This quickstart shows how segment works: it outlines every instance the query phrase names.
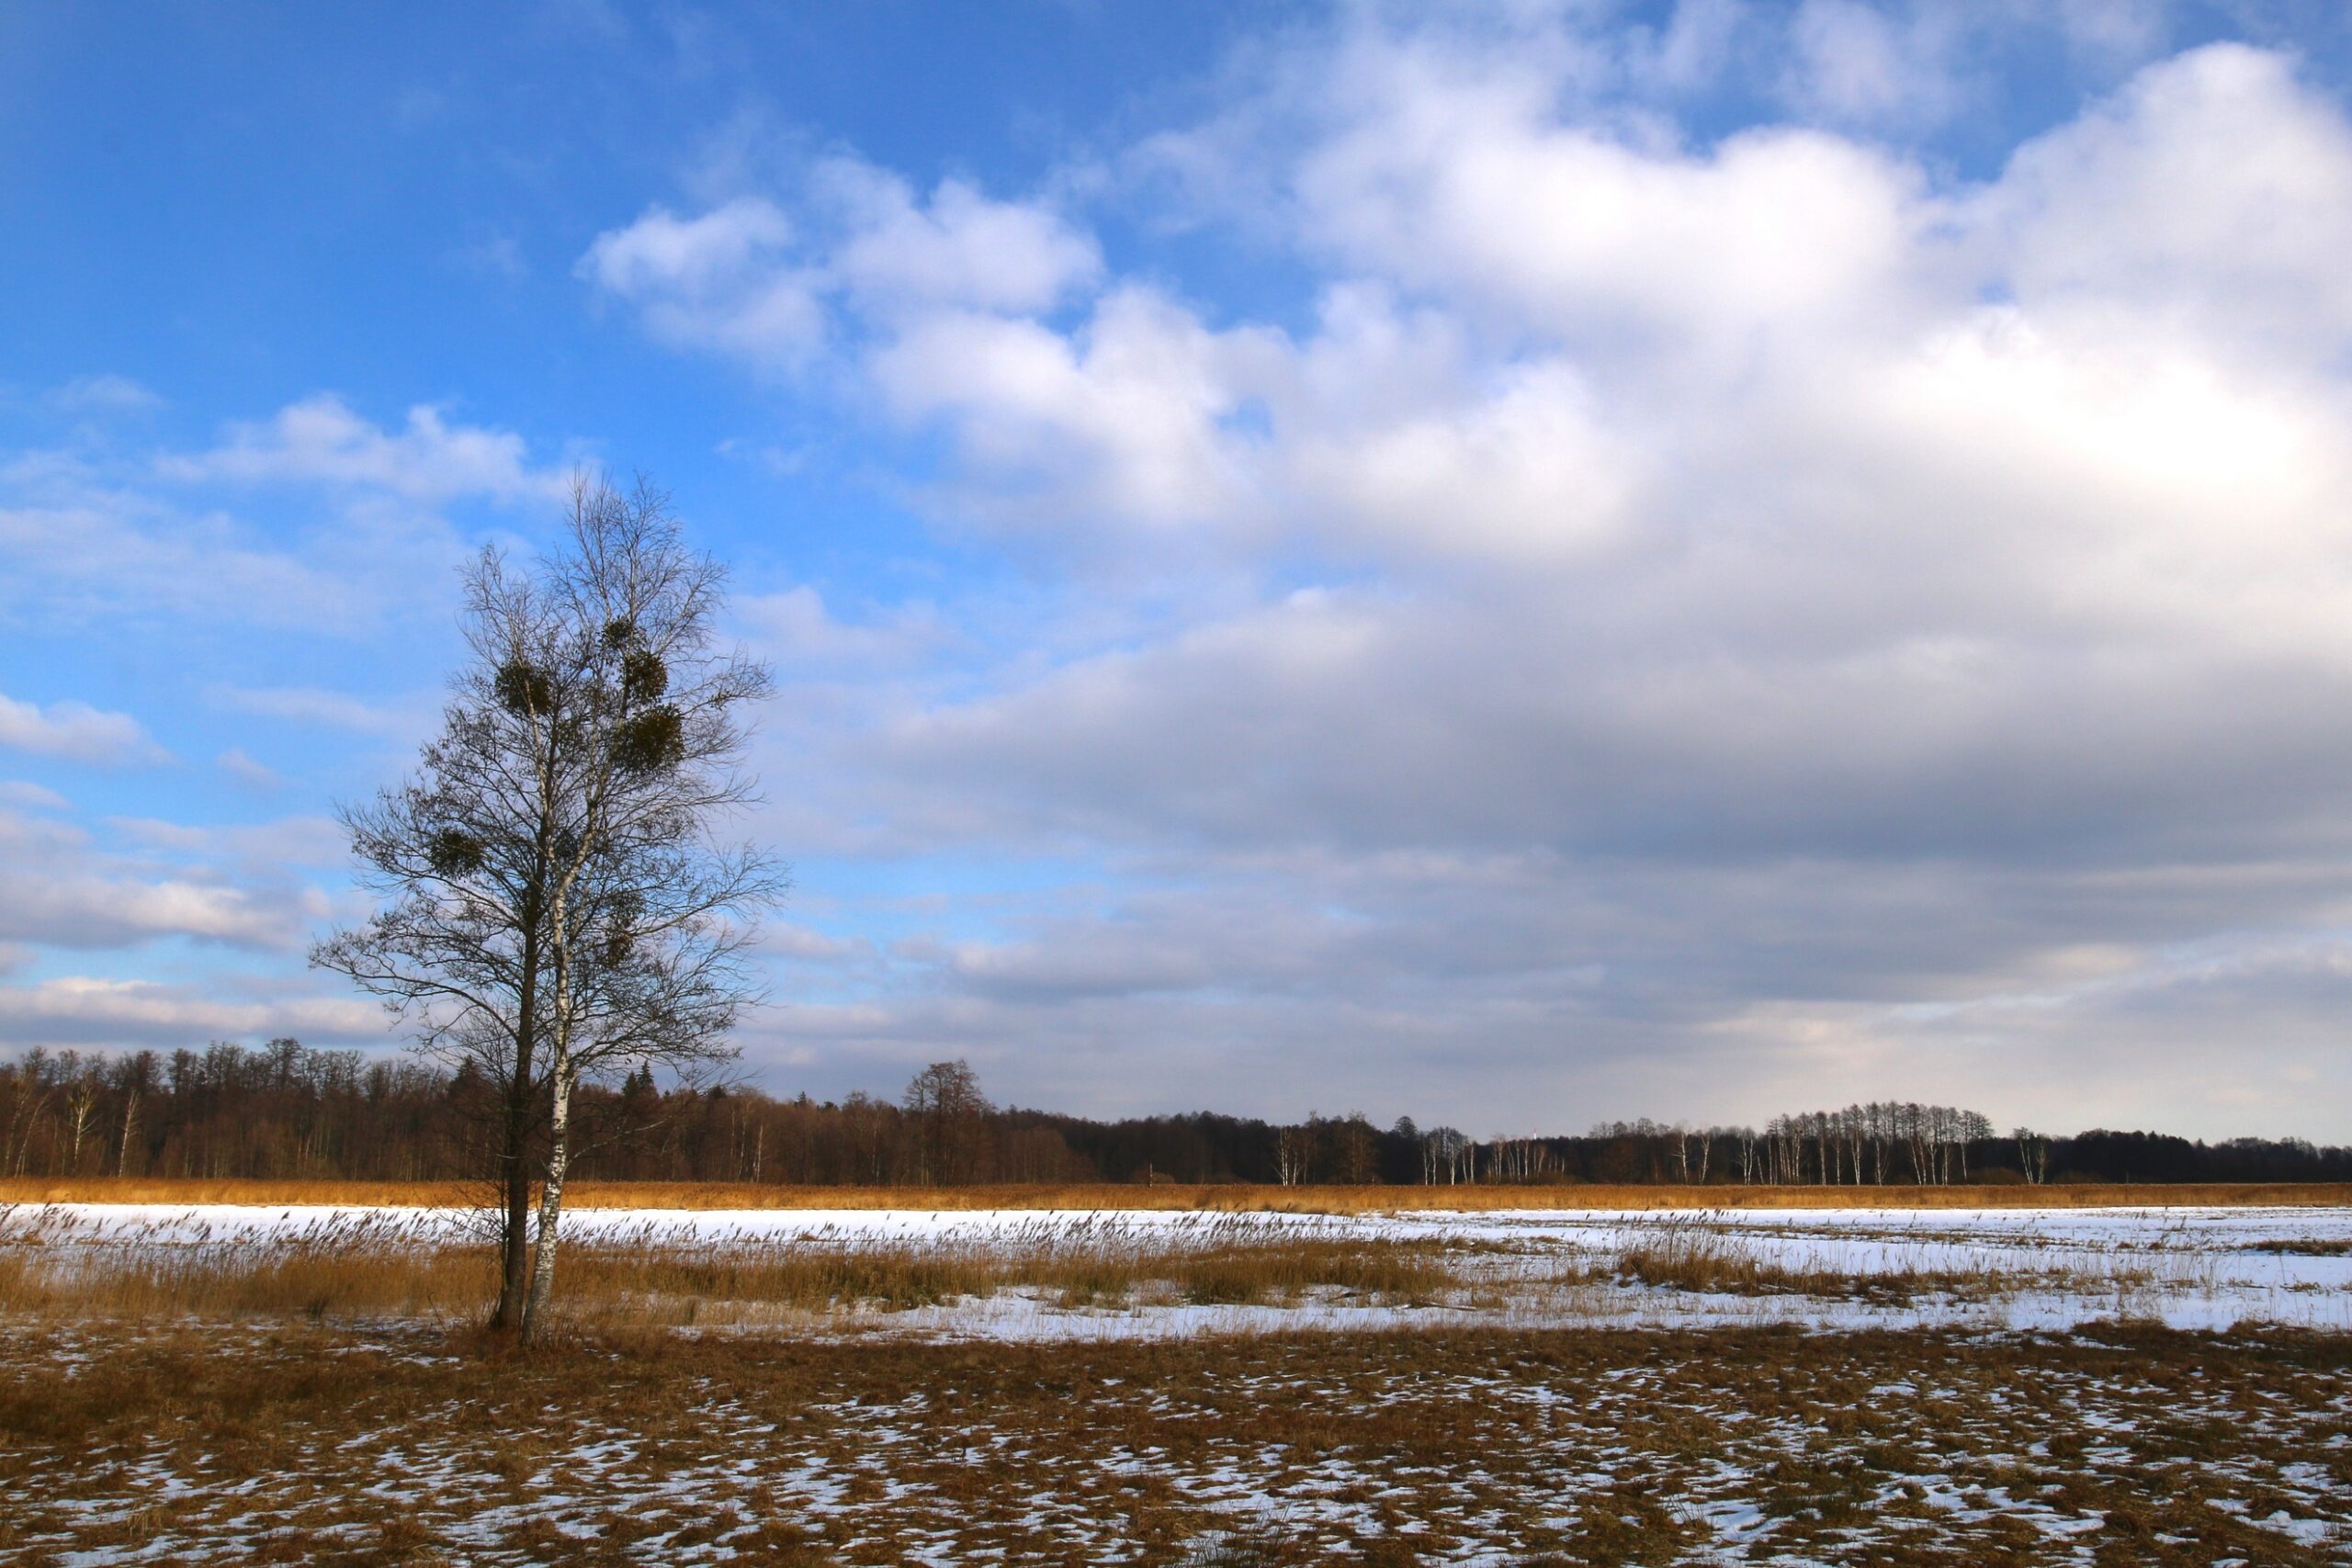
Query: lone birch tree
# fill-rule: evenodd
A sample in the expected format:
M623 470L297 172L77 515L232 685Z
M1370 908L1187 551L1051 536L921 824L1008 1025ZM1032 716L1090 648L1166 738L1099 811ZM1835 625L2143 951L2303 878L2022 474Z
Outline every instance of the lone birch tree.
M758 917L786 886L780 868L754 845L723 843L716 830L753 795L745 767L746 705L769 690L768 669L715 646L724 570L686 547L662 495L641 483L628 493L584 475L576 479L560 547L527 570L487 548L467 572L464 628L470 657L456 676L442 728L410 781L342 814L368 885L382 902L367 924L334 934L313 950L312 960L382 997L428 1052L474 1065L497 1089L502 1111L494 1156L501 1186L502 1290L494 1321L530 1340L543 1325L554 1279L565 1180L577 1149L571 1108L580 1084L657 1065L688 1077L732 1056L725 1035L759 990L746 958ZM530 1216L533 1179L540 1187L535 1231Z

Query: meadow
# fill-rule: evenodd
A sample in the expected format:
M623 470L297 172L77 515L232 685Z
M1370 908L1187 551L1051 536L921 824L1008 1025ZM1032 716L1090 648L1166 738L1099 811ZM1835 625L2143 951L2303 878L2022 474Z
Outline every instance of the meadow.
M688 1210L1193 1210L1323 1213L1546 1210L1913 1209L2173 1207L2329 1207L2352 1205L2352 1183L2122 1183L1903 1185L1602 1184L1330 1185L1077 1183L982 1184L950 1186L802 1186L754 1183L576 1180L565 1188L566 1209ZM482 1201L484 1189L460 1182L209 1178L0 1178L0 1205L44 1203L288 1205L430 1209Z
M526 1354L480 1328L495 1262L478 1213L454 1205L201 1201L16 1201L0 1212L0 1557L32 1563L1081 1562L1237 1568L1285 1563L2335 1562L2352 1553L2352 1206L2316 1201L2050 1206L1981 1189L1974 1205L1683 1207L1573 1207L1574 1190L1519 1190L1520 1206L1374 1205L1356 1191L1114 1189L1125 1206L1046 1205L751 1208L737 1189L663 1192L664 1207L583 1207L564 1256L555 1340Z
M518 1358L463 1329L261 1322L140 1326L14 1325L0 1334L0 1549L12 1562L627 1563L1184 1563L1216 1568L1338 1562L1552 1565L1675 1563L2340 1563L2352 1502L2352 1358L2343 1337L2275 1331L2219 1337L2122 1322L2071 1334L1428 1331L1279 1334L1059 1345L845 1341L603 1332Z

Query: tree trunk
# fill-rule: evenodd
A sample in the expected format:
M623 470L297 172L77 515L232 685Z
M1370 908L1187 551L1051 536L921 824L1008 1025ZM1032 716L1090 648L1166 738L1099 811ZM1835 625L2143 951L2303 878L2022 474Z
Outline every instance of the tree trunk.
M514 1071L508 1089L502 1152L504 1212L502 1226L502 1287L492 1326L518 1329L524 1322L529 1260L530 1188L529 1135L533 1107L531 1077L536 1042L537 937L527 931L524 938Z
M559 1056L551 1079L549 1148L540 1204L537 1244L521 1318L521 1340L532 1344L543 1332L548 1303L551 1294L560 1235L560 1217L569 1157L569 1102L573 1087L571 1065Z
M135 1083L127 1092L118 1158L118 1177L126 1177L130 1174L128 1168L128 1157L135 1133L140 1096Z

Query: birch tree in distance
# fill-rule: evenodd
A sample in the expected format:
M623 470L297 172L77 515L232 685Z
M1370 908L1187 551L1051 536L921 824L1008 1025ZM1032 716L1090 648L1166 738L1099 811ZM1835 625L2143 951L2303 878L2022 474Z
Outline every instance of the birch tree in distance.
M578 1085L655 1064L689 1078L733 1057L727 1032L760 992L746 958L759 916L785 889L783 870L754 845L722 843L716 830L752 798L744 706L770 689L767 667L714 647L724 569L685 547L662 495L641 483L626 495L598 478L577 477L560 547L526 571L489 548L468 569L463 624L470 658L454 678L442 729L409 782L341 815L379 909L368 922L319 943L311 960L383 998L429 1053L477 1066L501 1091L502 1282L495 1323L530 1340L543 1325L558 1255L564 1182L576 1148L571 1105ZM541 1183L536 1233L529 1212L533 1178Z

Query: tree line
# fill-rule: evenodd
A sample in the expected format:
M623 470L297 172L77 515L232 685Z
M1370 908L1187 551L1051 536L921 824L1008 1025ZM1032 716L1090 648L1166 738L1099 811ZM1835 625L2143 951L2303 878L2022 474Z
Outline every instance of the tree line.
M922 1187L1092 1181L1293 1184L1682 1184L1883 1185L2108 1181L2164 1183L2352 1180L2352 1148L2252 1137L2211 1144L2152 1132L2085 1131L2067 1137L1995 1128L1983 1115L1954 1108L1891 1101L1772 1118L1762 1126L1687 1127L1646 1121L1601 1122L1581 1135L1471 1136L1403 1117L1384 1127L1355 1112L1281 1123L1208 1111L1105 1120L992 1104L967 1064L949 1061L917 1072L897 1099L856 1093L837 1100L775 1097L745 1083L657 1083L650 1068L576 1090L574 1177L595 1179ZM253 1049L224 1042L165 1054L31 1051L0 1065L0 1175L40 1178L96 1177L472 1181L496 1149L502 1095L476 1066L308 1047L282 1038Z

